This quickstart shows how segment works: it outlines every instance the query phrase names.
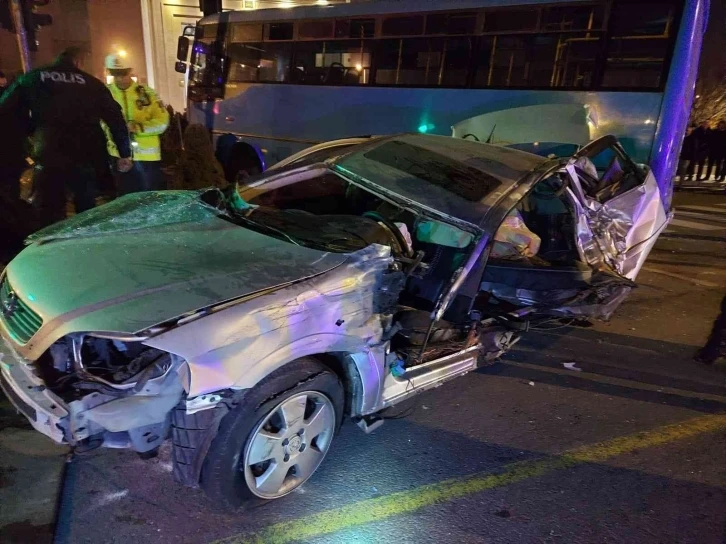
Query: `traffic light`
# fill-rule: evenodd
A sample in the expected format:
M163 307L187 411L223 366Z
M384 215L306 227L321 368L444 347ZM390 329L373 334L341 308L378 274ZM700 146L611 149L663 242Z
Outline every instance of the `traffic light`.
M38 42L36 37L36 33L41 27L51 25L53 21L51 14L37 13L36 8L48 5L51 0L20 0L21 9L29 50L35 52L38 50Z

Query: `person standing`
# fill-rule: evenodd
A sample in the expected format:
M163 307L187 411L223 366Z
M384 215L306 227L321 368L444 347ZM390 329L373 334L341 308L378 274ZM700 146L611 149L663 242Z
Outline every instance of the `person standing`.
M694 143L694 155L692 164L689 168L689 173L694 181L705 181L708 177L708 168L707 163L710 152L710 131L708 122L703 122L693 131Z
M690 181L693 169L695 141L694 130L694 126L689 126L686 131L686 133L682 144L678 170L680 182L679 186L685 181Z
M115 100L121 107L132 142L134 166L129 172L116 174L117 189L121 195L137 191L160 190L165 188L165 182L161 168L161 152L160 135L164 133L169 123L169 115L164 105L152 88L136 83L131 77L132 67L121 54L113 54L106 57L105 65L114 82L107 86ZM118 157L119 153L112 138L108 138L108 153L113 157Z
M723 181L726 177L726 121L721 120L716 127L711 133L711 150L710 148L711 161L708 168L711 169L711 162L713 165L713 170L712 174L717 181Z
M66 188L73 193L76 214L95 206L96 174L99 162L106 160L106 142L100 122L106 123L117 147L120 151L116 167L122 171L132 167L130 140L121 110L103 83L81 69L88 53L80 47L70 47L60 54L53 64L33 70L21 76L0 99L0 125L5 133L4 137L19 143L32 133L33 145L32 156L34 160L32 203L37 210L42 225L47 225L64 218L66 209Z
M708 364L712 364L717 361L720 357L726 357L726 295L721 301L720 314L715 320L707 342L703 348L699 350L695 357L696 361Z

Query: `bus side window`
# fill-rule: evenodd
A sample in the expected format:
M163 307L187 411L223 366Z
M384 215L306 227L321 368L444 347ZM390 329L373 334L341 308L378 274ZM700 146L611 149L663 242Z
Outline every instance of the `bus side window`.
M469 64L473 51L474 37L445 37L440 38L411 38L378 40L376 51L376 85L408 85L462 87L466 86Z
M607 51L602 83L602 88L658 88L664 81L664 70L668 53L675 27L673 23L675 14L674 0L650 0L634 2L616 2L611 13L611 37L607 45Z
M361 40L330 40L328 41L304 41L295 43L295 55L293 65L293 82L301 84L348 85L362 85L370 83L370 68L371 56L369 48L369 42Z

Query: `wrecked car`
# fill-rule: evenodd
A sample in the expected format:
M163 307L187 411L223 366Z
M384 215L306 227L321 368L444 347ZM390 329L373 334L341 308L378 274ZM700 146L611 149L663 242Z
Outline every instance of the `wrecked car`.
M39 432L80 452L101 446L129 448L144 456L153 455L164 440L172 440L174 476L182 483L200 487L227 507L284 496L309 479L323 460L344 417L369 432L383 422L383 411L421 392L489 363L508 350L530 326L548 320L607 319L635 285L633 281L669 217L649 168L633 163L613 136L594 141L567 159L549 159L517 150L446 137L423 135L400 135L362 140L305 155L226 190L148 192L128 195L35 233L0 278L1 384L8 397Z

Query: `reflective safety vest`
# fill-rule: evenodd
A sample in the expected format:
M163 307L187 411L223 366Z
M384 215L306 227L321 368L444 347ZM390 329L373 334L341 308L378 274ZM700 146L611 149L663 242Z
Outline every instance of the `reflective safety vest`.
M120 104L125 120L136 124L136 132L131 134L132 146L132 158L136 161L161 161L160 135L167 129L169 122L169 115L164 105L153 89L147 86L140 85L134 82L127 90L121 90L114 83L107 86L116 102ZM104 126L107 136L108 153L114 157L119 157L118 150L109 135L108 129Z

